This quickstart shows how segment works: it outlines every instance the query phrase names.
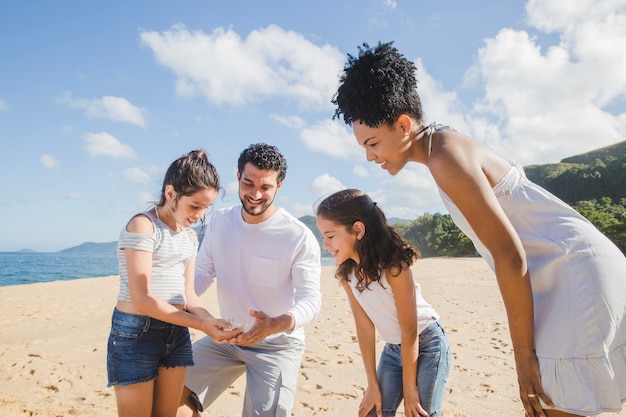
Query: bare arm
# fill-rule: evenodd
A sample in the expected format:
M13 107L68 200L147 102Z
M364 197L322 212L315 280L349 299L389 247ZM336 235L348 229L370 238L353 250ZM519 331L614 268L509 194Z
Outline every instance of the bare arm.
M490 150L468 138L455 133L449 133L439 137L429 161L429 168L437 184L455 204L463 214L482 243L493 256L495 273L507 314L516 362L520 387L520 396L526 408L529 404L527 393L537 393L550 405L549 399L543 394L537 360L534 350L534 324L533 301L524 249L517 234L497 200L488 177L485 172L501 162L497 162ZM543 411L537 414L543 417Z
M376 373L376 331L374 325L353 294L348 282L342 281L341 283L346 293L354 318L359 346L361 354L368 385L364 394L364 397L359 407L359 417L364 417L375 406L378 417L382 415L382 397Z
M185 281L186 297L193 292L190 306L194 312L187 312L152 294L150 290L150 285L152 274L152 253L140 250L125 248L125 253L131 301L134 310L144 315L166 322L182 326L190 327L201 330L207 333L213 333L215 337L220 338L225 337L219 333L230 333L223 331L225 323L218 320L211 316L207 310L201 307L193 288L193 274L195 257L188 262L185 272ZM130 232L148 234L153 233L153 226L151 221L143 216L137 216L131 220L127 227Z
M399 322L401 330L401 343L402 375L405 415L409 417L416 417L429 414L421 407L417 383L417 368L419 353L419 341L415 286L410 269L403 269L398 276L393 276L391 271L386 271L387 280L394 295Z

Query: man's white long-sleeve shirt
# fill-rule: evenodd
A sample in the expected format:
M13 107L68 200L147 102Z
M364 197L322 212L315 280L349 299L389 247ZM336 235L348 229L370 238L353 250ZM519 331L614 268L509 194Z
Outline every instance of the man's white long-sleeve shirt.
M285 210L279 209L267 220L258 224L247 224L242 217L242 205L219 210L212 214L207 222L207 228L196 260L195 289L199 295L205 292L215 280L221 318L228 318L240 323L251 325L255 321L249 314L250 310L260 310L272 318L289 312L295 317L295 328L288 336L304 340L303 326L317 317L321 309L320 275L321 271L319 243L309 228Z

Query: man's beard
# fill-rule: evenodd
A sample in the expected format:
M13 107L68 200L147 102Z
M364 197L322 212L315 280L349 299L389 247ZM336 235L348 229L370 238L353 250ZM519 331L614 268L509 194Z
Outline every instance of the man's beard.
M251 216L259 216L263 214L272 204L273 200L269 201L263 200L262 204L254 204L254 208L252 211L247 207L252 204L245 198L241 198L240 196L240 200L243 208L246 213Z

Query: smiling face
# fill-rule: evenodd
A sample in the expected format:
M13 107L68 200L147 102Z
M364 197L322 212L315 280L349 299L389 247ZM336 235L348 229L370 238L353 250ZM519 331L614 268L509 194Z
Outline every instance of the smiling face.
M278 181L278 172L273 170L264 170L256 168L252 163L247 163L244 167L242 173L238 174L239 186L239 197L243 207L243 215L246 222L251 223L259 223L270 217L277 210L273 203L276 193L283 183Z
M172 215L176 223L177 224L184 228L189 227L204 218L207 208L212 205L218 194L218 191L214 189L202 189L188 196L184 195L174 201L171 207L172 211ZM175 194L172 187L172 192Z
M412 146L413 142L410 134L411 122L407 123L407 116L401 116L393 125L383 124L379 127L371 127L364 124L359 121L353 122L353 132L359 145L365 149L367 160L376 162L391 175L396 175L411 159Z
M363 232L361 229L362 223L357 221L352 228L344 226L329 220L322 216L317 216L317 226L323 237L323 248L330 252L331 255L338 265L349 259L353 260L359 264L359 256L355 249L357 240L362 237Z

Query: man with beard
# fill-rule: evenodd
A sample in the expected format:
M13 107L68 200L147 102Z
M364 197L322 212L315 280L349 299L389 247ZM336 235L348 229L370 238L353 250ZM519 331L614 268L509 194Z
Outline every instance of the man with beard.
M199 416L199 412L210 405L242 374L246 373L246 386L242 416L290 416L293 407L300 362L305 348L303 327L318 316L321 308L320 275L320 247L311 230L288 212L274 204L274 199L285 178L287 166L286 160L276 147L261 143L249 146L239 157L237 174L241 204L216 211L208 221L206 233L197 256L195 278L195 291L201 295L215 280L221 317L229 319L234 329L242 330L236 337L226 340L217 340L207 336L193 343L193 357L195 365L188 369L178 417Z

